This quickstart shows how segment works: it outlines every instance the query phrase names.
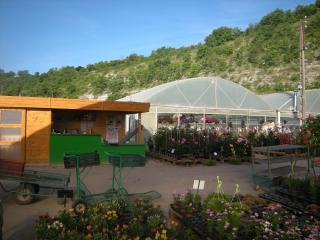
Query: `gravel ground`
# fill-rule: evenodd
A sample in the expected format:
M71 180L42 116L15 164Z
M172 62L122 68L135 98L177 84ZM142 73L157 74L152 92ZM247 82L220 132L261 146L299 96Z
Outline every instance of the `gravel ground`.
M124 185L129 193L138 192L145 192L151 190L156 190L161 193L162 197L153 203L161 206L163 210L167 213L171 202L172 202L172 192L183 192L192 188L193 180L196 179L206 180L205 190L199 192L202 196L206 196L210 192L215 191L216 181L216 176L220 176L223 182L223 189L225 193L233 194L236 183L240 184L240 193L257 194L254 188L251 177L251 167L250 163L244 163L240 165L233 165L226 163L219 163L215 166L204 166L200 165L190 166L178 166L152 159L149 159L145 167L131 168L125 168L123 172L124 180ZM59 205L55 197L46 198L42 198L29 205L17 205L14 201L12 197L5 195L3 191L0 191L0 197L3 199L4 213L3 239L14 239L18 240L23 239L35 239L33 228L35 221L39 215L43 215L47 213L53 215L64 208L63 205ZM112 166L107 164L103 164L92 168L84 181L92 193L99 193L110 188L111 184L112 170ZM49 171L63 173L69 172L61 166L33 166L29 168L36 170ZM75 186L74 181L74 171L72 171L70 187ZM266 168L265 164L258 164L258 169ZM7 183L6 186L13 187L12 183ZM69 200L67 207L72 206Z

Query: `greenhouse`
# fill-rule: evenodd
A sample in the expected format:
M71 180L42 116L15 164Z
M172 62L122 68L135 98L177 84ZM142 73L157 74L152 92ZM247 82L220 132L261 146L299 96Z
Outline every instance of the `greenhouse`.
M162 126L173 127L187 124L199 128L207 128L212 126L219 127L229 127L235 130L241 131L241 129L249 127L257 127L269 124L286 124L289 126L295 126L299 125L298 112L300 105L300 95L296 92L291 92L268 94L259 96L238 84L218 77L198 77L171 82L154 87L126 97L119 100L120 101L150 102L150 112L142 114L142 124L144 127L144 139L146 139L148 133L154 134L158 128ZM306 90L306 115L311 114L315 115L320 113L320 90Z
M179 126L184 124L195 125L202 128L214 125L218 126L227 127L239 128L247 126L257 126L263 122L274 121L277 113L265 102L261 98L239 84L216 77L200 77L195 78L180 80L160 85L126 97L119 100L122 101L128 101L151 102L150 112L142 115L142 124L147 132L154 133L159 126Z
M301 95L297 92L284 92L282 93L275 93L262 95L260 96L276 113L277 111L278 118L282 122L287 122L287 124L292 125L298 124L299 120L298 117L298 113L301 108L300 102L301 104ZM320 112L320 89L315 89L311 90L305 90L305 108L306 116L311 115L318 115Z

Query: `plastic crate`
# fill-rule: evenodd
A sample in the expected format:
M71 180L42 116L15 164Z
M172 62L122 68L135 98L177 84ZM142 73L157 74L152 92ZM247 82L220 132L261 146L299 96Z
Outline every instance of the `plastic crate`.
M79 167L83 167L99 165L100 163L100 157L98 152L96 150L95 152L85 153L79 153L75 154L71 153L65 153L64 158L64 167L67 169L72 168L76 168L77 166L77 161L79 161Z
M140 167L145 166L146 161L146 157L142 155L138 154L116 154L118 155L112 154L108 154L108 158L110 163L114 166L119 167Z

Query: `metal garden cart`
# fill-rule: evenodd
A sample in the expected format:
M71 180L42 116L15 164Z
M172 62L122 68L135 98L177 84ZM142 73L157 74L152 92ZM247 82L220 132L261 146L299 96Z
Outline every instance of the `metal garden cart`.
M146 158L144 155L138 154L130 154L108 153L107 151L108 160L113 166L112 186L110 190L111 192L118 193L127 197L132 198L140 198L147 201L153 200L161 197L160 193L154 190L151 190L147 192L137 193L131 193L129 194L127 190L124 188L123 184L122 173L123 167L141 167L145 166L146 162Z
M72 198L72 191L68 187L70 179L70 172L69 175L48 172L29 170L25 170L25 163L17 162L10 161L0 160L0 187L6 192L14 193L15 199L18 204L29 204L33 202L37 196L49 196L57 193L58 198L64 198L64 200L68 197ZM11 189L6 189L1 181L10 181L19 183L19 186ZM45 188L48 191L40 191Z
M153 191L146 192L142 193L135 193L129 194L127 190L123 187L122 182L122 167L135 167L144 166L146 160L143 155L135 154L113 154L107 153L109 161L113 166L113 172L111 188L107 189L105 192L92 194L86 185L83 180L89 172L87 167L95 166L100 164L100 158L98 152L93 152L89 153L83 153L79 154L65 153L64 160L65 168L76 168L76 198L72 206L78 214L81 210L86 208L90 204L99 203L111 198L115 198L119 196L123 197L129 200L135 197L141 198L145 200L152 200L161 197L160 193Z

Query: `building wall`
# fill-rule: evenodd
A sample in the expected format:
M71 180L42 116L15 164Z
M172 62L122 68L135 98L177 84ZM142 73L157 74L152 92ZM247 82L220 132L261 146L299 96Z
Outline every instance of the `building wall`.
M143 126L142 135L142 143L146 143L149 137L156 133L157 129L156 118L156 113L143 113L142 115L141 122Z
M37 110L28 109L26 112L26 163L49 163L50 144L51 124L51 110L41 110L37 109Z

